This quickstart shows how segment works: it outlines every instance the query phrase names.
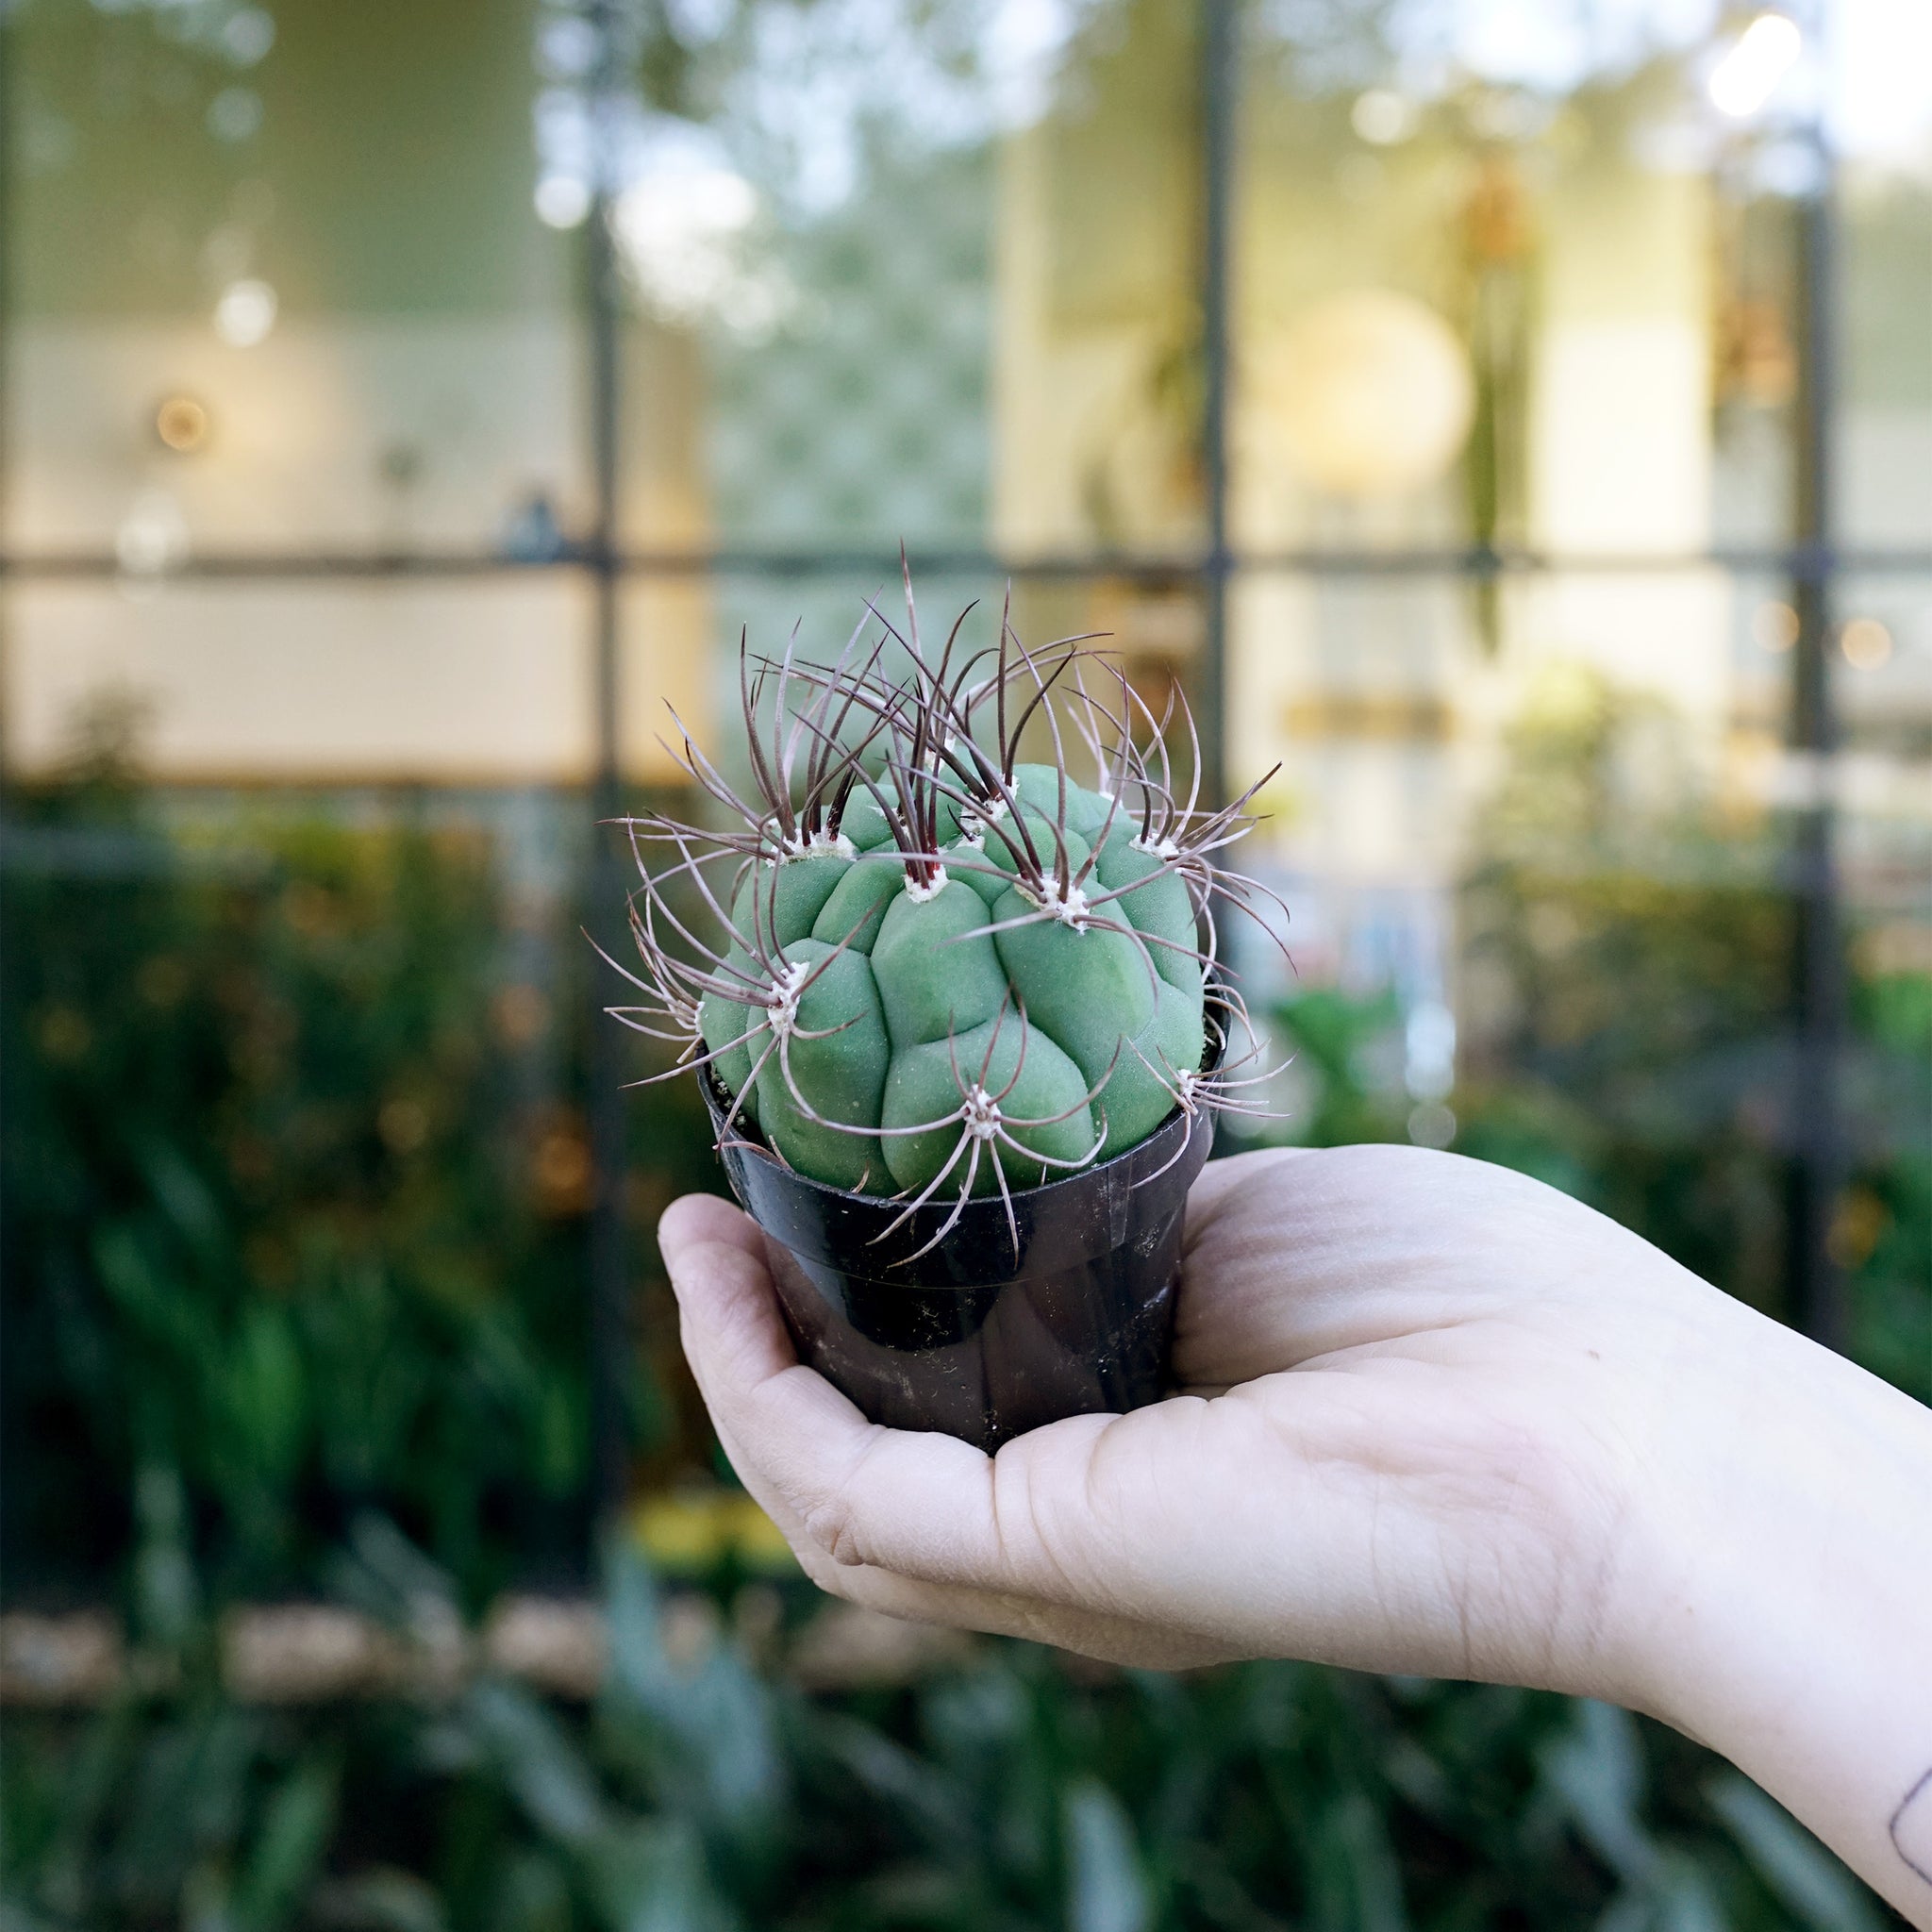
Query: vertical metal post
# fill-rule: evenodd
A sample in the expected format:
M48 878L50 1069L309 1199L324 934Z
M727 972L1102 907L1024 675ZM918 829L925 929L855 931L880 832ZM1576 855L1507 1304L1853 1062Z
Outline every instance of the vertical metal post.
M586 224L587 322L592 521L584 554L591 577L595 764L592 786L593 824L586 925L616 958L626 883L615 839L606 824L624 809L619 751L620 430L622 301L611 221L616 185L619 57L616 12L609 0L591 0L588 16L597 35L597 64L591 82L591 201ZM593 1506L598 1528L607 1524L625 1502L628 1480L627 1391L632 1346L625 1218L625 1123L616 1028L604 1012L604 986L593 964L586 1059L591 1184L588 1231L590 1383Z
M1229 421L1231 406L1233 232L1237 127L1240 95L1240 14L1238 0L1199 0L1201 44L1202 238L1200 295L1204 394L1202 434L1207 547L1203 560L1204 649L1197 692L1205 798L1215 805L1225 800L1226 639L1232 559L1229 534Z
M13 115L15 9L0 5L0 558L11 558L12 477L10 438L9 331L12 319L12 236L14 129ZM10 774L6 753L11 684L10 641L8 599L0 593L0 842L7 839L10 815ZM5 1253L6 1227L0 1224L0 1255ZM0 986L0 998L11 998L11 989Z
M1833 769L1839 738L1830 664L1834 622L1834 464L1837 424L1836 262L1836 184L1828 136L1822 124L1813 129L1817 176L1798 213L1798 386L1796 398L1793 608L1799 620L1792 671L1790 739L1816 776L1795 821L1791 854L1794 921L1793 989L1796 1044L1790 1098L1792 1139L1789 1263L1791 1316L1809 1335L1835 1347L1845 1340L1844 1283L1830 1248L1832 1225L1847 1165L1839 1073L1847 1028L1847 995L1837 858ZM1823 23L1814 8L1814 34Z
M13 315L13 159L15 152L14 98L15 77L13 61L16 10L0 3L0 558L10 558L13 497L10 438L11 423L7 341ZM0 819L4 819L8 778L6 722L9 699L8 613L5 598L0 598Z

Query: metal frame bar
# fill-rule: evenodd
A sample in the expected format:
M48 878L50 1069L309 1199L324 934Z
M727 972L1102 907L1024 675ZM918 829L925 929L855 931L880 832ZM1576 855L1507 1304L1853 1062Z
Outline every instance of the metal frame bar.
M1792 1149L1787 1235L1790 1314L1813 1338L1841 1349L1848 1338L1846 1284L1833 1253L1832 1228L1848 1167L1840 1074L1850 1024L1833 787L1821 781L1794 822L1791 857L1793 908L1792 995L1797 1043L1789 1099ZM1822 106L1808 129L1815 175L1798 214L1798 355L1792 522L1801 561L1791 574L1792 608L1799 622L1791 666L1790 743L1819 761L1820 775L1840 741L1830 659L1840 561L1832 555L1840 403L1835 276L1839 252L1836 170ZM1817 0L1810 24L1814 38L1823 35L1826 0Z
M1241 15L1237 0L1200 0L1201 234L1199 299L1204 391L1201 432L1207 546L1198 565L1204 607L1204 644L1194 708L1201 727L1201 783L1208 800L1225 801L1225 712L1228 597L1235 560L1230 550L1230 423L1233 377L1234 215L1239 107Z
M594 810L585 878L584 925L613 958L622 956L619 908L626 905L627 885L610 823L624 814L620 734L621 463L623 296L612 224L617 178L621 72L620 25L612 0L591 0L587 16L598 42L590 92L592 196L584 228L593 525L584 559L593 585L592 673L596 758L592 792ZM591 1408L593 1537L621 1511L628 1492L630 1446L625 1408L635 1339L625 1209L627 1135L618 1029L604 1011L605 988L595 973L590 974L585 1050L591 1189L587 1233L589 1380Z
M689 580L734 575L789 578L899 571L896 545L839 545L806 551L743 546L668 551L613 550L607 558L593 538L541 558L521 558L483 550L444 549L389 554L320 550L189 553L158 581L194 583L336 580L383 582L553 575L643 580ZM1225 549L1224 568L1228 576L1271 574L1348 577L1398 577L1568 575L1667 575L1714 569L1805 581L1849 575L1932 575L1932 547L1856 547L1803 544L1718 546L1696 552L1558 553L1522 547ZM1010 576L1018 581L1114 578L1165 582L1205 575L1213 566L1210 554L1121 553L1109 551L1004 554L980 546L911 548L911 568L924 574ZM27 583L121 582L129 575L109 549L0 555L0 577Z

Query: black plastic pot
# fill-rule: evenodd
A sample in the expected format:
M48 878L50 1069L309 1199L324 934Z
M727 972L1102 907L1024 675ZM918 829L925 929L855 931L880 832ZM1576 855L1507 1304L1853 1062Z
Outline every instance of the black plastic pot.
M999 1197L969 1201L950 1233L921 1256L954 1205L938 1200L887 1233L905 1205L841 1191L803 1177L735 1134L721 1155L737 1199L760 1225L787 1323L803 1359L827 1377L873 1421L902 1429L944 1431L991 1451L1020 1434L1070 1414L1125 1411L1157 1401L1166 1392L1186 1195L1210 1152L1212 1120L1176 1112L1147 1140L1108 1162L1011 1196L1012 1224ZM715 1126L721 1126L729 1100L708 1073L701 1079Z

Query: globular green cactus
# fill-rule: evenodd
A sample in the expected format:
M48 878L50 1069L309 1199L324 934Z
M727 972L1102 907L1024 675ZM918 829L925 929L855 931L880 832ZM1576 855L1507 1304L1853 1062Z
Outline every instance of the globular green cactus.
M835 1188L924 1203L1037 1187L1133 1148L1173 1114L1242 1106L1227 1060L1240 1002L1215 955L1216 901L1251 905L1257 886L1223 870L1215 855L1248 827L1247 798L1216 811L1179 796L1166 742L1176 707L1156 719L1112 662L1074 639L1028 654L1002 614L997 648L961 655L959 621L936 660L922 649L908 579L905 630L887 623L869 657L854 661L858 634L833 664L741 659L746 746L757 799L748 803L683 733L683 764L728 820L723 832L653 817L630 824L645 883L631 906L647 1004L612 1011L683 1045L682 1063L706 1066L722 1093L727 1133L754 1137L796 1172ZM1065 769L1070 736L1093 758L1095 785L1080 785ZM1027 732L1054 753L1052 763L1018 758ZM887 675L889 646L909 669Z

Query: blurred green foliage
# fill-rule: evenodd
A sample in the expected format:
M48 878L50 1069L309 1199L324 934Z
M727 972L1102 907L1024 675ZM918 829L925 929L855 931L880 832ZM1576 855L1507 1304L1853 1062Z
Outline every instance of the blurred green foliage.
M591 1707L542 1700L519 1683L485 1674L444 1699L292 1710L238 1707L195 1686L85 1720L17 1719L1 1785L11 1927L355 1927L493 1932L724 1932L732 1927L941 1932L1156 1932L1156 1928L1395 1932L1496 1926L1872 1931L1886 1919L1824 1851L1756 1790L1685 1742L1610 1707L1506 1689L1366 1678L1308 1667L1253 1664L1181 1677L1080 1667L1030 1645L985 1642L959 1663L900 1687L808 1697L724 1636L678 1641L640 1560L617 1549L606 1582L612 1657L604 1691Z
M1769 1312L1790 1315L1786 1224L1792 1148L1787 1097L1792 1062L1790 900L1780 880L1784 827L1728 815L1696 784L1672 716L1652 703L1579 677L1548 691L1512 735L1505 775L1479 820L1459 906L1457 1007L1464 1035L1454 1108L1457 1151L1528 1172L1634 1228L1699 1274ZM1869 915L1853 916L1852 1032L1842 1083L1854 1163L1830 1243L1850 1285L1851 1351L1875 1372L1932 1402L1932 975L1873 966ZM1410 1097L1402 1091L1401 1008L1388 990L1354 996L1331 987L1289 999L1272 1016L1301 1074L1284 1135L1307 1145L1407 1137Z
M705 1641L678 1640L634 1553L608 1557L612 1671L588 1708L486 1673L450 1690L307 1707L241 1705L222 1690L217 1631L237 1597L322 1593L380 1612L406 1637L426 1593L472 1619L507 1581L570 1575L587 1538L581 1024L590 958L566 904L529 901L498 800L160 801L125 784L108 759L58 791L12 801L3 881L6 1558L10 1598L116 1600L143 1659L108 1709L10 1714L0 1771L0 1926L81 1928L860 1928L1442 1932L1478 1927L1868 1929L1887 1915L1768 1800L1691 1744L1615 1710L1532 1693L1259 1664L1176 1677L1108 1671L1002 1641L898 1686L807 1694L780 1665L785 1645L738 1612L763 1585L721 1563ZM1571 1189L1762 1306L1779 1307L1786 931L1773 828L1737 828L1694 802L1639 811L1628 762L1655 722L1599 692L1526 729L1487 821L1462 903L1465 1032L1457 1145ZM1922 976L1857 976L1859 1167L1840 1232L1867 1361L1932 1394L1932 1181L1916 1084L1932 1059L1932 990ZM1318 990L1274 1016L1299 1051L1297 1140L1401 1138L1408 1116L1396 1000ZM717 1182L688 1082L634 1095L636 1259L673 1191ZM652 1471L703 1469L713 1455L649 1280L633 1416ZM815 1614L802 1579L780 1591L786 1626Z
M582 1233L588 1168L577 1070L588 952L562 906L512 906L491 829L408 799L341 807L242 801L169 825L106 762L59 792L15 800L8 827L1 936L0 1130L5 1136L5 1552L11 1589L97 1591L118 1579L130 1546L165 1564L171 1547L216 1594L308 1588L351 1512L379 1504L478 1597L530 1571L582 1569L587 1405ZM639 1379L634 1407L645 1440L663 1424ZM639 1108L639 1133L667 1125L661 1107ZM658 1204L644 1189L636 1205L646 1230Z

